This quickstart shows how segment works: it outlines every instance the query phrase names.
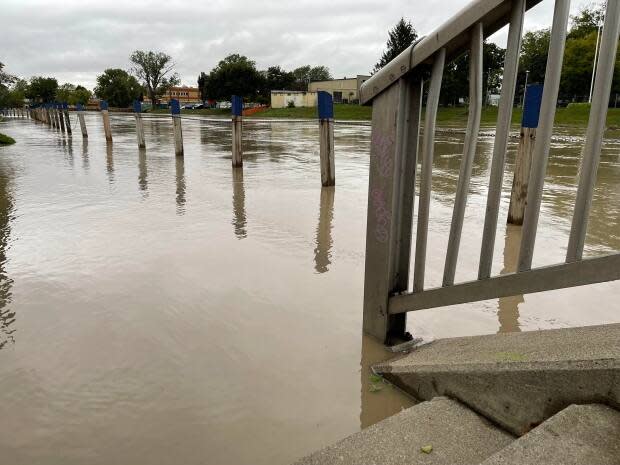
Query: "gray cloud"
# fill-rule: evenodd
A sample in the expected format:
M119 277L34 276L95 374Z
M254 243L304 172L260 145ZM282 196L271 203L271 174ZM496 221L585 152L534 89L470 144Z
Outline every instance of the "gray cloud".
M0 59L11 73L24 77L35 75L56 76L60 82L71 82L93 88L97 74L110 67L131 68L127 58L134 49L162 50L173 56L183 84L194 85L200 71L208 71L229 53L241 53L255 60L259 69L278 64L288 70L304 64L323 64L329 67L334 76L351 76L369 71L378 59L385 45L388 30L402 16L411 20L421 34L428 33L467 4L466 0L397 0L383 3L366 0L301 0L297 1L215 0L128 1L110 0L105 1L67 0L53 2L46 0L3 0L0 15L1 46ZM553 9L553 0L545 0L527 14L526 30L550 25ZM499 43L505 42L506 31L500 31L491 39ZM575 12L583 2L573 2Z

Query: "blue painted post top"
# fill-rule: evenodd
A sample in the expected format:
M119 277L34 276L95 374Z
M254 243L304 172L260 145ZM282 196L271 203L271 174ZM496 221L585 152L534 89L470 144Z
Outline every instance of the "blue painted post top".
M333 108L333 100L332 96L329 92L323 91L318 91L318 109L319 119L333 119L334 115Z
M530 84L526 89L522 121L522 127L527 128L537 128L539 120L543 89L543 85L539 84Z
M141 102L137 100L134 100L133 104L133 108L135 113L141 113L142 109L141 106Z
M178 100L176 99L171 99L169 103L170 105L171 114L174 115L180 115L181 111L180 110L180 105Z
M231 103L232 115L235 116L242 116L243 106L243 102L242 97L234 95L233 94Z
M101 100L100 103L100 109L103 110L108 110L108 102L105 100Z
M84 109L83 105L81 103L77 103L76 106L77 111L83 111Z
M67 102L63 102L62 104L62 108L63 110L67 110L68 108L68 104Z

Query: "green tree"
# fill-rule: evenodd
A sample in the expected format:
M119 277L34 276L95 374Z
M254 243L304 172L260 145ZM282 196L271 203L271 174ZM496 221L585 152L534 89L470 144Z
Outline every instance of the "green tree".
M542 29L537 31L530 31L524 34L520 58L518 79L519 85L522 88L525 82L526 71L529 71L528 83L542 83L544 82L550 38L550 29Z
M134 65L133 72L143 83L150 100L154 104L158 102L158 97L162 95L171 87L180 84L179 75L173 72L174 64L170 56L162 52L144 51L136 50L130 55L130 60Z
M9 102L10 98L9 91L10 93L9 86L14 83L17 79L15 76L11 75L4 71L4 64L0 62L0 107L10 107Z
M232 95L239 95L245 98L251 99L255 99L264 85L263 75L256 69L255 62L242 55L236 54L232 54L220 61L216 67L212 69L208 75L201 73L202 83L201 92L204 97L220 100L229 100Z
M65 83L59 87L57 92L56 99L61 102L66 102L70 104L70 105L74 105L78 103L85 104L87 103L91 96L91 92L82 86L76 86L69 83Z
M582 38L589 36L592 32L596 32L599 26L603 24L604 16L605 12L603 4L591 4L589 5L583 6L577 15L571 16L571 27L567 39Z
M329 69L325 66L320 65L316 66L307 65L296 68L291 72L295 79L295 82L293 86L293 90L300 90L304 91L308 89L308 84L311 82L322 81L332 79Z
M4 66L5 66L1 61L0 64L0 88L5 88L3 89L9 88L7 87L18 79L15 76L11 75L4 71Z
M461 56L447 64L442 81L442 86L440 94L440 103L443 105L457 105L461 99L467 100L469 93L469 52L465 52ZM483 43L483 90L485 93L485 99L487 93L498 93L501 86L505 54L505 50L493 43Z
M139 98L142 94L143 90L136 78L125 71L121 69L106 69L103 74L96 77L97 85L94 90L97 96L108 101L110 106L117 107L129 107L134 100Z
M418 34L410 21L406 21L401 17L397 24L388 33L387 49L383 53L379 61L374 68L373 73L378 71L386 65L414 42L418 38Z
M279 66L272 66L267 69L265 73L265 85L268 92L272 90L292 90L296 81L294 73L285 71Z
M31 78L26 95L26 97L35 102L50 102L55 100L58 87L58 81L54 78L37 76Z

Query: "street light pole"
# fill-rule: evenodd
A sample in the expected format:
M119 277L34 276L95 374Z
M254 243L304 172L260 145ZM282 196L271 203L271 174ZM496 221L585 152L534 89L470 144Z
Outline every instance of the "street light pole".
M523 96L522 107L523 109L525 102L525 98L527 91L528 78L529 76L530 71L528 70L526 70L526 72L524 88Z
M599 48L602 25L599 25L597 34L597 38L595 50L595 55L593 65L590 91L589 98L588 102L591 103L593 94L594 84L595 79L596 67L598 59Z

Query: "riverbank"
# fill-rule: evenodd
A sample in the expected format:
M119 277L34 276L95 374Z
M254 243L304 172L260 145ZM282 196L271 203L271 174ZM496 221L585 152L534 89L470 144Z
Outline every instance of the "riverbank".
M313 119L317 117L317 111L315 107L284 108L276 109L270 108L246 118L280 118L303 119ZM575 105L568 107L558 108L556 112L556 124L571 126L586 126L589 115L589 107L585 105ZM336 120L370 120L372 116L372 107L366 106L343 104L335 104L334 109L334 116ZM468 112L466 107L443 107L438 109L437 121L440 124L466 127ZM182 114L189 115L218 116L230 116L230 109L202 109L200 110L182 110ZM497 120L497 107L488 107L482 110L481 121L482 125L494 125ZM620 109L610 108L608 113L607 126L611 128L620 128ZM520 108L514 108L512 122L516 125L520 123L522 113ZM168 114L169 110L155 110L154 113Z

